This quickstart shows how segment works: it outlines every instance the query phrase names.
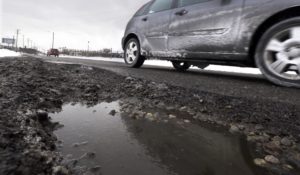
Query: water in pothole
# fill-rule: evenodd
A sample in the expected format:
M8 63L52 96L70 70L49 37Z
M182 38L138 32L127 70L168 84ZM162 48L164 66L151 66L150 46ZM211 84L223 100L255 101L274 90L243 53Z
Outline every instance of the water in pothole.
M121 117L119 110L119 102L104 103L91 107L78 104L74 105L69 104L64 106L62 112L52 115L53 120L61 123L65 126L54 132L63 143L59 150L63 155L69 159L78 159L78 165L90 168L94 167L101 166L100 171L102 175L171 175L175 174L182 175L248 175L257 174L254 170L251 164L252 160L247 156L247 148L243 140L239 137L214 131L192 124L182 127L175 123L153 122L146 120L136 120L126 117ZM109 114L112 109L117 111L115 117Z

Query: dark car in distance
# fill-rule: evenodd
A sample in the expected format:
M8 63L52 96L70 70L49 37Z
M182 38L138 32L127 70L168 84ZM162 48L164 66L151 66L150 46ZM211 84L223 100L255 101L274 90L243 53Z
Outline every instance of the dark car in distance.
M265 76L269 80L276 84L291 87L300 87L300 0L152 0L137 11L133 18L128 23L122 43L124 51L125 62L128 66L136 68L141 67L146 59L151 58L156 58L171 61L175 69L182 71L186 70L192 65L200 68L204 68L210 64L230 65L252 67L258 67Z
M51 49L47 51L47 56L52 56L52 55L56 57L59 57L59 50L57 49Z

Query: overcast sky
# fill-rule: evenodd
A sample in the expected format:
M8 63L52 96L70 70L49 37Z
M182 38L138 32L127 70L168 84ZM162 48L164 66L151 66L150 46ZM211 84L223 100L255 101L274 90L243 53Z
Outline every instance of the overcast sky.
M27 43L27 38L29 38L39 47L43 49L47 49L51 47L52 36L52 32L55 32L55 48L64 47L78 49L87 49L87 44L90 40L90 48L94 50L98 50L102 48L112 48L115 50L121 50L121 40L127 23L134 13L145 3L150 0L0 0L0 14L2 18L2 25L0 19L0 37L11 37L16 34L16 29L20 29L20 34L19 45L23 46L23 34L25 39L25 46Z

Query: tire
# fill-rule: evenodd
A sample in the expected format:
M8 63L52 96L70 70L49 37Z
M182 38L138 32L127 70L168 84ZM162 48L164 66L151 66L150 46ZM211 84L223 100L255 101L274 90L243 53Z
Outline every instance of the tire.
M256 48L255 57L255 61L257 66L268 80L278 85L288 87L296 87L300 88L300 17L295 17L290 19L282 21L268 29L261 38Z
M178 71L183 72L188 70L191 66L191 64L187 62L179 61L172 61L173 67Z
M127 66L134 68L140 68L143 64L145 60L145 57L141 55L141 51L139 41L135 38L130 38L126 43L124 53L124 60Z

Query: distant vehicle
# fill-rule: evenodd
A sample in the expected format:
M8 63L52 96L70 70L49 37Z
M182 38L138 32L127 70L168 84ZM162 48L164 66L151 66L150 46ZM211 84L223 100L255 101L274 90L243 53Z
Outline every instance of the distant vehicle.
M204 68L211 64L235 65L237 66L258 67L265 76L269 80L276 84L291 87L300 87L300 0L184 0L152 0L137 11L133 18L128 23L122 43L125 62L128 66L136 68L141 67L147 58L157 58L172 61L174 68L180 71L185 71L192 65L200 68Z
M57 49L50 49L49 51L48 49L47 56L55 55L53 56L58 57L59 57L59 50Z

